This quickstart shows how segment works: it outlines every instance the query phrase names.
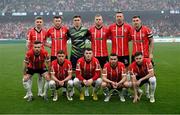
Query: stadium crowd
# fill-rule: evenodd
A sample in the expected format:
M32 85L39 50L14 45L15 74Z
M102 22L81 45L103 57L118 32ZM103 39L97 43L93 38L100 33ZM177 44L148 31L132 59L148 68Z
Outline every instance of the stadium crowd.
M0 39L5 39L9 38L14 39L25 39L28 28L34 26L33 22L11 22L7 23L0 23ZM153 31L155 36L161 36L159 37L168 36L174 36L172 37L180 36L180 24L171 21L165 20L149 20L145 22L144 23L144 24L149 26ZM84 22L83 25L87 27L89 27L94 23L92 22ZM52 22L45 22L45 28L49 28L52 24ZM63 23L69 27L72 26L72 22L71 21L69 22L68 22ZM106 26L114 22L105 22Z
M5 9L4 11L11 13L14 12L39 12L44 11L42 12L59 11L116 11L120 9L122 10L129 11L149 10L176 10L180 8L180 4L179 0L134 0L52 0L17 0L9 0L5 1L4 5L2 4L3 7L0 7Z

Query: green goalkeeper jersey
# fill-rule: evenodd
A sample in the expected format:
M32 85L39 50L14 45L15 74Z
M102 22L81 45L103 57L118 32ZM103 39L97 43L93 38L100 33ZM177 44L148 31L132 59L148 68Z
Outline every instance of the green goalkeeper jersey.
M71 55L76 56L74 57L79 58L83 56L83 52L85 47L86 47L85 40L88 39L89 39L90 34L87 28L86 28L82 26L77 30L75 27L70 28L67 35L68 35L68 38L71 39L72 48L71 51Z

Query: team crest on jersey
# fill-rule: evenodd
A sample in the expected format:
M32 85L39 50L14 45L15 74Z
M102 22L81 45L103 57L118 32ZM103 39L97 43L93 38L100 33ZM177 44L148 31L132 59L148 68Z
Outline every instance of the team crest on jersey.
M127 29L125 27L124 32L127 32Z

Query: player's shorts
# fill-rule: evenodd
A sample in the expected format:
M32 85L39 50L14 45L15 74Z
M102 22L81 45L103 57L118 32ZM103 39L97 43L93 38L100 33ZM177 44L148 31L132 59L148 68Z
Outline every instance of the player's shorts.
M98 60L100 64L101 68L103 68L105 64L106 63L107 63L109 59L108 56L103 56L105 57L96 57Z
M118 56L118 61L122 62L123 64L124 62L125 67L128 67L129 65L129 55L127 56Z
M72 70L75 71L76 69L77 60L81 57L76 57L73 55L71 55L70 60L72 64Z
M55 56L51 56L51 62L57 59L57 57ZM67 59L68 59L67 55L66 58Z
M149 79L146 79L142 81L141 82L139 86L140 87L144 85L145 83L149 83ZM137 81L138 80L142 78L141 77L136 76Z
M35 73L37 73L41 75L48 71L47 68L40 69L36 69L28 68L26 73L32 75Z

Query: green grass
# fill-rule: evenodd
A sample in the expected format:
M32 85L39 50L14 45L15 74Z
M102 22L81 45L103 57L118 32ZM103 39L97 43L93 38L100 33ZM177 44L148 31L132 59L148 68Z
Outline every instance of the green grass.
M106 103L103 101L104 97L101 92L99 95L99 100L96 102L92 101L92 97L85 98L85 101L79 101L79 97L78 93L76 93L72 102L68 102L66 98L60 95L60 99L56 102L52 102L50 99L48 102L44 102L43 99L36 96L37 92L37 85L36 80L37 76L34 76L33 87L33 92L35 100L29 103L24 100L23 97L25 95L25 91L22 84L22 62L24 58L25 48L25 43L18 43L14 44L12 43L10 44L0 44L0 113L9 113L13 114L17 113L47 113L45 114L52 113L67 113L65 114L72 113L86 113L90 114L94 113L99 114L112 113L110 114L117 113L126 113L130 114L132 113L137 114L141 113L148 114L154 114L154 113L158 114L162 113L164 114L173 113L180 114L180 103L179 99L180 95L179 89L180 83L180 52L179 54L180 48L180 43L163 43L159 44L159 43L155 44L155 50L154 54L155 62L156 66L155 66L157 78L156 103L152 104L146 99L144 95L143 95L142 99L139 103L133 104L132 100L128 99L124 104L120 102L118 97L112 97L110 102Z

